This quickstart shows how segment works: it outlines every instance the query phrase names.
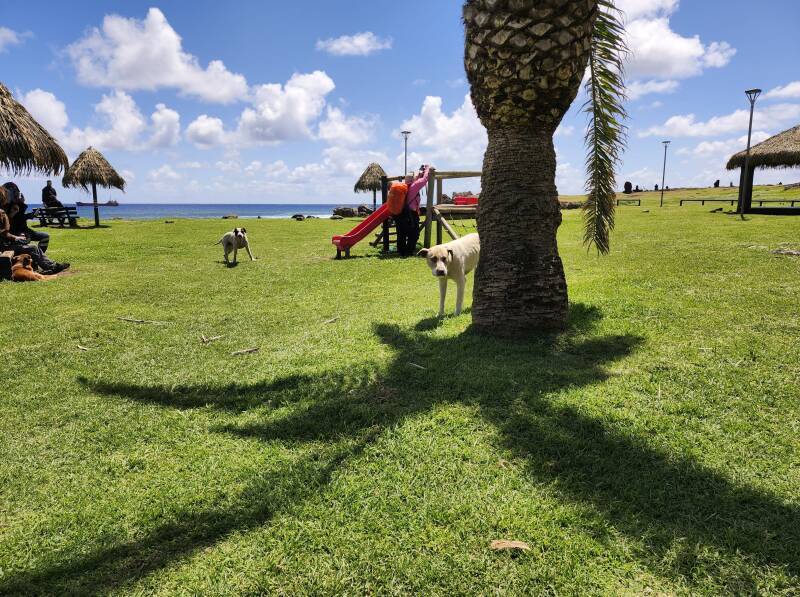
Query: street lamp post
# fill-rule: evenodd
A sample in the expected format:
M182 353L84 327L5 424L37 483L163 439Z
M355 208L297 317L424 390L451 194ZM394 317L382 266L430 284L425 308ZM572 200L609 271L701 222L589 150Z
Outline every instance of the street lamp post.
M660 207L663 207L664 195L665 177L666 167L667 153L668 145L672 142L667 140L662 142L664 146L664 158L662 176L661 194L660 201Z
M404 152L404 168L403 175L407 174L408 170L407 166L408 142L408 138L412 132L407 130L401 132L404 138L405 147Z
M750 111L747 146L742 181L739 192L738 213L742 216L746 208L749 208L749 200L752 189L749 166L751 143L753 119L755 102L763 90L755 88L744 91L750 103Z

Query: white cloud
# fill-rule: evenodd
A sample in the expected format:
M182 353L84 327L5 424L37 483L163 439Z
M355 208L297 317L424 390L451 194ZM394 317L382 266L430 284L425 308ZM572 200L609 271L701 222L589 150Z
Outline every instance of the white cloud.
M571 125L564 125L563 122L555 129L554 136L561 136L568 137L572 136L575 130L575 127Z
M203 168L203 164L198 161L189 161L185 162L177 163L176 167L180 169L199 169Z
M800 81L795 81L786 85L777 87L764 94L763 99L793 99L800 98Z
M742 109L726 115L713 117L704 122L697 120L695 114L677 115L669 118L664 124L652 127L639 133L640 137L656 136L671 137L713 137L747 130L749 122L749 110ZM800 104L777 104L755 110L754 127L760 129L782 129L787 125L795 123L800 117Z
M227 137L222 120L203 114L196 119L187 127L185 135L188 140L200 148L205 149L222 144Z
M723 160L727 161L732 155L745 149L747 142L747 134L739 137L724 140L706 141L701 142L693 148L683 148L677 151L677 155L688 155L700 158L716 160ZM751 143L754 145L763 141L772 136L768 133L763 131L753 131Z
M678 8L679 0L617 0L616 5L626 13L626 37L631 53L626 64L629 99L636 100L647 94L672 93L677 89L679 80L700 75L705 69L726 67L737 51L725 41L704 44L698 35L687 37L673 30L669 18Z
M69 122L65 104L58 99L53 93L37 88L21 96L20 101L35 119L52 135L58 139L63 139Z
M104 17L102 28L94 28L86 36L67 47L67 53L71 59L81 82L88 85L110 87L123 90L156 90L160 88L173 88L184 94L212 102L227 103L246 97L248 86L244 76L230 72L221 61L214 60L204 69L196 57L183 51L181 38L158 8L150 8L144 20L111 15Z
M151 147L167 147L176 145L180 139L180 115L174 110L167 108L165 104L161 103L156 105L156 110L151 116L153 131L149 143Z
M120 91L107 95L103 95L101 100L94 108L96 116L105 127L88 126L83 129L76 127L69 128L70 121L65 104L52 93L38 88L21 95L21 101L37 121L71 151L81 151L90 145L102 150L111 149L139 150L149 147L164 147L174 145L179 140L180 130L180 115L163 104L158 104L155 111L151 116L150 139L144 144L140 137L148 129L146 121L132 97Z
M312 136L311 125L321 114L326 104L326 96L336 88L333 81L324 71L316 71L309 74L294 74L285 85L275 84L260 85L253 90L253 107L244 109L240 117L237 132L239 141L243 143L273 143L288 140L307 138Z
M92 146L100 150L117 149L125 149L130 150L140 148L139 139L147 127L146 121L132 97L122 91L115 91L111 94L103 95L99 103L95 105L95 113L107 127L100 129L89 126L84 129L72 128L65 139L65 143L69 149L77 150Z
M435 165L452 164L462 167L480 167L487 142L486 131L479 121L468 93L461 106L449 115L442 110L442 97L430 96L426 97L419 113L402 123L401 129L413 131L409 144L422 158L424 162L443 162Z
M649 81L633 81L627 84L627 90L628 98L633 101L640 98L645 95L651 94L672 93L677 90L679 83L673 80L651 80Z
M670 14L676 10L678 6L678 0L616 0L615 5L625 13L626 21L630 22L634 20L646 17L650 17L661 14Z
M626 29L632 54L626 68L627 75L633 80L657 77L661 79L680 79L700 75L705 68L718 68L726 65L737 51L725 42L714 42L707 46L703 44L698 36L684 37L672 30L667 17L651 19L639 19L628 23Z
M381 50L390 49L393 43L391 38L381 38L370 32L362 32L354 35L345 35L340 37L317 41L316 49L338 56L367 56Z
M26 37L31 35L28 33L19 33L6 27L0 26L0 54L6 51L9 48L21 44Z
M152 182L157 183L169 182L179 180L183 177L170 166L165 164L158 168L150 171L147 178Z
M233 160L227 161L217 161L214 167L223 172L228 173L235 173L241 171L241 166L238 162Z
M328 142L332 145L338 145L351 146L364 144L371 139L376 122L375 118L348 117L337 107L328 107L326 119L320 122L318 137Z

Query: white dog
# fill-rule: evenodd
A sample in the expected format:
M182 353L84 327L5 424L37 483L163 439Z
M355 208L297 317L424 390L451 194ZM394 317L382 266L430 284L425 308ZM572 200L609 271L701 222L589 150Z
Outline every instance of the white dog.
M216 244L222 244L224 251L224 259L226 264L230 265L229 257L229 253L233 251L233 264L237 264L237 255L238 249L245 248L252 262L254 258L250 250L247 234L245 228L235 228L234 230L225 234Z
M462 308L467 274L474 270L478 263L480 252L480 241L477 233L471 233L457 240L444 244L435 246L430 249L422 249L418 254L425 257L433 275L439 278L440 295L439 312L439 317L444 316L444 309L448 279L454 280L457 286L457 294L455 315L460 315Z

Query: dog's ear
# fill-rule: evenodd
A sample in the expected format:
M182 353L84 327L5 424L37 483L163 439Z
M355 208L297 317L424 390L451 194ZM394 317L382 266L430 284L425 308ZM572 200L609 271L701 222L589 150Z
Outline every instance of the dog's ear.
M246 230L245 228L241 228L241 230L242 234L246 234Z
M425 248L422 248L417 254L417 256L419 256L427 258L429 253L429 249Z
M454 255L452 250L450 249L448 249L448 261L452 261Z

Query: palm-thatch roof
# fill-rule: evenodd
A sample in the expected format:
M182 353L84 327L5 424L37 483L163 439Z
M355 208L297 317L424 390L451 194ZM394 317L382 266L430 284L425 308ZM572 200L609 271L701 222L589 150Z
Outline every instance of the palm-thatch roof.
M354 187L354 192L364 192L381 190L381 178L386 176L386 173L382 167L377 163L371 163L365 170L357 182Z
M772 168L787 168L800 166L800 124L751 147L749 166ZM746 151L742 151L731 157L727 165L727 170L733 170L744 166Z
M34 170L47 174L59 174L62 169L66 170L69 164L66 154L56 141L30 114L23 106L14 99L10 91L0 82L0 167L12 174L27 174Z
M124 191L125 181L114 169L100 152L91 146L79 156L66 172L62 181L63 187L81 187L87 192L92 184L107 188L114 187Z

